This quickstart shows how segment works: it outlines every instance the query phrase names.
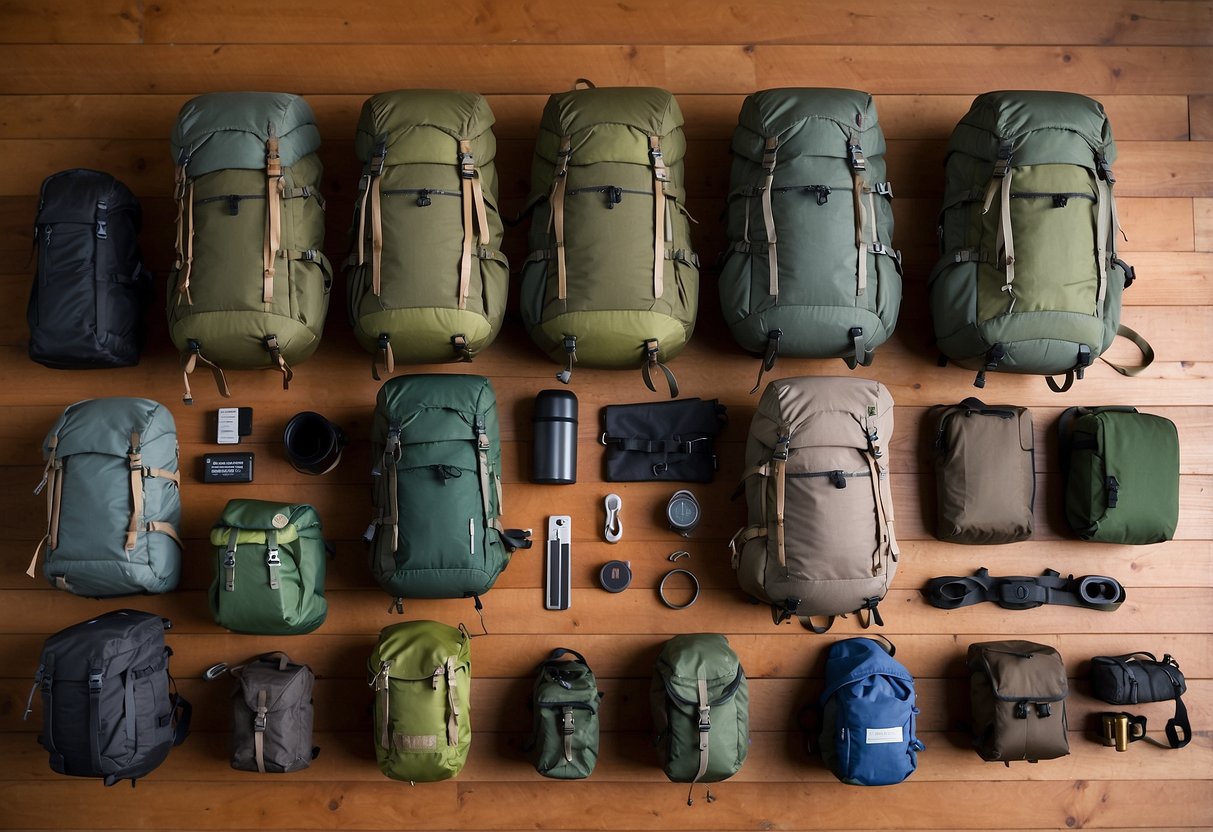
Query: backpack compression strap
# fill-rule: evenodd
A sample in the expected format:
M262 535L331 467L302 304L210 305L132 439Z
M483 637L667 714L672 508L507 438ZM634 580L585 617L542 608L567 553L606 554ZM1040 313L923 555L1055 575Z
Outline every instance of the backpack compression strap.
M176 167L175 177L174 198L177 208L174 270L178 271L178 304L183 295L187 304L192 305L192 299L189 292L190 273L192 268L194 224L193 215L193 203L194 185L193 180L187 177L185 161Z
M380 178L385 164L386 144L381 140L376 145L372 156L368 161L359 184L361 195L359 202L356 265L363 265L365 261L366 224L368 200L371 208L372 254L372 293L377 297L380 293L382 243L382 224L380 210Z
M697 681L698 701L697 716L699 763L697 772L688 789L687 806L693 805L692 795L693 786L706 774L709 762L711 722L710 717L710 706L708 696L707 679L700 677ZM709 788L707 796L708 802L712 801L711 793Z
M663 294L663 278L667 235L665 198L663 184L669 181L668 170L663 159L659 136L649 136L650 155L653 171L654 207L654 257L653 288L654 298L661 298Z
M193 405L192 392L189 383L189 376L200 362L210 367L220 395L225 398L230 398L231 394L222 369L212 362L201 355L199 341L191 339L187 341L187 352L182 356L181 363L183 374L183 403L187 405Z
M768 295L778 298L778 276L777 237L772 204L773 179L778 145L778 137L768 137L765 144L762 165L765 175L762 187L761 206L767 244L767 255L769 270L769 278Z
M48 553L58 547L58 540L62 487L62 460L57 457L56 452L58 441L58 434L52 434L48 442L48 450L49 454L42 479L34 491L35 497L45 489L47 496L47 533L39 543L26 572L29 577L34 578L37 558L44 544L48 546Z
M949 610L988 601L1013 610L1031 609L1047 604L1081 607L1110 612L1119 608L1126 598L1126 591L1116 579L1105 576L1062 577L1054 570L1046 570L1040 577L1024 577L1020 576L998 577L990 575L988 569L983 567L969 577L949 576L930 579L923 593L932 606Z
M864 193L870 194L870 190L861 174L866 171L866 162L858 138L852 131L848 137L847 147L849 164L852 173L856 231L855 240L857 251L857 273L856 296L865 295L867 280L867 258L868 250L866 213L863 202ZM873 226L876 218L872 216Z
M460 270L458 309L465 309L470 289L471 272L473 259L477 252L473 245L474 236L473 227L473 210L479 233L478 241L481 247L487 247L490 241L486 209L483 194L482 184L468 140L460 140L458 157L462 206L463 236Z
M569 159L571 154L571 135L561 137L549 200L551 208L548 232L554 234L554 240L558 276L557 299L564 301L567 297L567 274L564 244L564 206Z
M1015 259L1010 210L1012 171L1011 165L1012 147L1010 143L1001 143L992 176L986 191L982 211L983 215L989 212L996 192L1000 194L1000 205L994 249L996 258L1002 252L1002 266L1004 270L1004 284L999 290L1008 294L1010 301L1007 312L1013 311L1015 300L1012 286L1015 278L1014 264Z
M271 120L268 124L268 137L266 141L266 169L267 227L263 252L264 267L263 274L263 302L269 304L273 299L273 288L276 266L276 261L281 238L281 195L284 184L280 160L278 138L275 125Z
M677 398L679 390L676 379L672 371L659 358L659 341L655 339L649 339L644 342L644 360L641 367L644 384L653 392L658 392L652 379L654 367L663 373L669 388L671 398ZM575 361L575 352L571 359Z

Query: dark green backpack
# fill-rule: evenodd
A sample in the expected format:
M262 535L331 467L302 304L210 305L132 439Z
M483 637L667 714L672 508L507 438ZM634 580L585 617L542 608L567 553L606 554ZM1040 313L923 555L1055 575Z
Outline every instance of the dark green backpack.
M501 525L501 458L496 399L489 380L477 375L414 374L388 380L379 391L372 429L372 458L375 462L373 500L378 513L367 532L371 545L371 571L383 589L399 599L477 597L489 590L517 547L530 545L521 532L506 532Z
M984 387L986 371L1047 375L1050 388L1062 393L1099 357L1123 375L1135 375L1153 360L1153 352L1141 336L1120 324L1122 291L1134 281L1134 269L1119 258L1116 241L1120 231L1113 194L1115 147L1108 119L1098 101L1077 94L1060 92L1009 91L981 94L953 132L947 151L945 196L939 226L942 255L928 282L937 345L943 356L960 366L979 371L974 385ZM1133 340L1143 352L1144 362L1140 367L1121 367L1101 358L1119 333ZM1065 374L1065 384L1058 385L1050 376Z
M747 350L764 356L764 369L770 369L779 354L802 358L841 357L852 367L871 364L874 349L886 341L896 325L902 294L901 255L893 247L892 188L885 173L885 141L870 94L844 89L774 89L751 94L743 104L731 146L733 157L727 213L729 248L719 281L722 310L735 338Z
M210 542L215 547L216 566L209 596L211 612L217 624L237 632L279 635L300 634L312 631L324 622L327 610L324 588L327 554L318 513L309 505L289 505L257 500L231 500L211 531Z
M221 369L273 369L282 373L284 389L292 377L291 366L309 357L318 347L328 307L333 271L323 251L324 203L319 190L323 167L316 154L321 142L311 109L302 98L286 93L211 93L190 100L182 107L171 138L176 170L177 235L175 263L169 277L167 304L170 336L183 357L186 404L193 400L187 380L199 361L212 369L222 395L229 395Z
M699 282L698 258L691 248L684 179L685 141L682 114L673 96L665 90L645 87L591 88L553 94L543 112L532 171L531 202L535 207L530 234L530 253L522 271L521 314L530 336L554 360L567 366L557 378L567 383L575 362L594 368L641 367L647 385L654 390L652 372L663 371L674 397L678 387L664 362L677 356L690 338L696 319Z
M1065 509L1067 521L1075 534L1085 540L1125 544L1147 544L1172 540L1178 523L1180 465L1178 436L1175 425L1164 417L1139 413L1132 407L1072 408L1064 411L1059 422L1059 443L1065 487Z
M354 145L363 166L352 233L354 246L348 270L349 312L359 342L389 374L397 361L427 363L459 358L470 359L495 339L505 312L509 264L500 250L503 229L497 206L496 142L491 128L495 119L485 99L478 94L443 90L403 90L376 95L364 103Z
M723 635L714 634L677 635L665 643L655 665L650 692L656 746L666 775L672 781L692 784L716 782L729 778L739 770L747 755L749 746L748 683L738 658Z
M533 710L532 757L537 771L544 776L560 779L584 779L592 773L599 753L599 702L603 695L598 690L594 674L581 654L568 648L556 648L540 666L533 690ZM572 656L573 660L564 660L565 655Z

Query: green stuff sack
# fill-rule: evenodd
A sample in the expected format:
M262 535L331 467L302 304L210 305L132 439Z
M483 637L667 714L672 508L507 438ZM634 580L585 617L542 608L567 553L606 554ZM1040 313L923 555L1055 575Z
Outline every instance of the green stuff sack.
M1176 427L1170 420L1125 407L1067 408L1059 422L1059 443L1065 487L1065 516L1073 532L1085 540L1124 544L1148 544L1172 540L1178 523L1180 466L1179 445Z
M311 110L303 99L286 93L212 93L189 100L181 109L173 132L172 147L176 169L176 254L168 285L167 304L170 335L183 360L186 404L192 401L188 378L199 362L211 368L222 395L229 395L223 369L273 369L282 373L284 390L293 375L291 367L308 358L318 346L327 311L333 271L323 252L324 202L319 189L323 168L316 154L320 139Z
M46 494L47 532L34 553L27 574L34 578L38 554L45 546L44 576L52 585L79 595L98 597L170 592L178 585L181 558L178 447L174 418L165 406L147 399L118 397L87 400L68 406L44 439L45 471L34 494Z
M478 94L443 90L405 90L378 94L364 102L354 145L363 165L352 232L354 245L347 272L350 319L360 344L376 356L374 367L393 372L395 362L426 363L473 357L496 338L505 312L509 264L500 250L503 228L498 209L498 179L495 166L496 142L491 128L495 119L485 99Z
M697 312L699 279L698 258L692 250L685 202L683 117L674 97L665 90L644 87L590 88L551 95L542 117L532 170L530 252L522 274L521 311L526 329L544 352L567 368L557 377L567 383L575 363L594 368L641 367L647 386L655 391L652 373L663 372L674 396L678 388L665 363L679 354L691 336Z
M599 754L599 703L602 695L598 690L594 674L582 654L566 648L554 649L540 666L534 685L532 703L534 716L532 735L532 757L537 771L547 777L570 780L587 778L592 772Z
M666 775L671 781L684 783L715 782L727 779L739 771L747 755L749 743L748 684L739 660L723 634L689 634L676 636L665 643L655 665L650 692L656 746Z
M431 621L412 621L384 627L368 662L368 682L374 693L375 752L382 773L393 779L414 782L434 782L457 776L466 762L471 742L470 705L470 640L466 630Z
M1074 93L1014 91L979 95L953 133L947 152L945 196L939 226L942 256L929 278L929 295L937 345L943 356L960 366L979 371L974 385L984 387L986 371L1047 375L1050 388L1061 393L1110 347L1118 333L1132 339L1144 353L1141 367L1121 367L1104 360L1124 375L1135 375L1154 360L1151 348L1140 336L1120 323L1122 292L1134 280L1134 270L1117 255L1119 228L1113 191L1116 150L1109 123L1100 102ZM1060 386L1051 376L1065 375Z
M476 597L488 591L507 564L514 548L530 546L520 533L501 528L501 450L495 394L488 379L474 375L414 374L390 379L380 388L372 427L373 497L377 513L366 533L371 543L371 571L383 589L398 599Z
M237 632L271 635L287 635L311 632L324 622L327 610L324 588L327 553L321 533L321 522L315 509L308 505L289 505L257 500L231 500L211 531L210 541L216 552L215 571L209 594L210 609L216 624Z
M805 358L843 357L851 368L872 363L873 351L893 334L902 298L901 256L893 247L892 184L887 180L884 160L885 142L872 98L867 93L841 89L774 89L750 94L743 104L731 146L733 156L727 211L728 250L719 283L722 310L735 338L744 349L764 356L764 369L770 369L778 355Z

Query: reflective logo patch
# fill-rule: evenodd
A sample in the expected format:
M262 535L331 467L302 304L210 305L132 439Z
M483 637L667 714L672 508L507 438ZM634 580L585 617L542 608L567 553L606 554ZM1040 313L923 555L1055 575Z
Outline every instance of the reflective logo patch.
M886 728L870 728L866 730L866 744L876 744L899 743L903 743L903 730L901 726Z
M437 750L437 735L413 735L393 734L393 745L397 751L414 752L431 752Z

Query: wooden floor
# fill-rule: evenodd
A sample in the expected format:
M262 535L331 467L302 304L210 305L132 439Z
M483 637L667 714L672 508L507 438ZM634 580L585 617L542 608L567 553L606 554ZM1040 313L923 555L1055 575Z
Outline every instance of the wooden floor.
M1213 827L1213 382L1213 3L1183 0L840 2L669 0L662 2L296 0L275 5L223 0L14 0L0 4L0 639L0 827L35 829L968 829ZM888 141L899 245L907 262L906 298L897 334L862 374L885 382L897 402L893 484L903 558L884 610L887 633L918 682L926 753L910 782L878 791L842 786L806 751L794 714L820 691L826 645L859 629L845 620L826 638L772 623L737 592L724 544L744 515L728 498L739 473L756 363L735 348L720 319L714 274L704 273L700 329L674 367L685 395L718 398L730 407L717 482L696 489L707 516L689 543L665 530L658 514L673 486L602 483L596 414L605 403L654 400L636 374L577 370L573 387L581 402L580 481L572 488L528 485L529 402L557 370L529 343L512 313L499 342L472 366L418 368L489 375L502 404L507 524L544 529L549 512L573 515L575 588L570 612L542 610L540 552L520 553L485 601L490 636L474 639L473 753L458 780L412 788L381 777L373 758L364 661L380 628L397 620L370 578L359 536L369 516L369 426L376 385L346 323L343 283L338 283L323 345L284 394L276 374L233 373L234 402L255 408L256 486L201 485L195 466L210 446L206 422L220 401L200 378L193 409L180 405L180 379L158 306L152 310L152 345L138 369L81 373L51 372L25 359L29 242L40 180L74 165L108 169L144 200L148 263L163 279L173 250L169 134L176 111L187 97L214 90L277 89L305 94L321 122L330 258L342 259L357 173L351 145L360 102L371 93L401 87L462 87L486 93L496 114L506 213L521 207L543 100L582 75L603 84L655 84L674 90L687 116L689 199L705 264L722 249L728 137L745 93L774 86L849 86L874 92ZM947 135L976 93L997 88L1054 88L1093 94L1106 104L1120 149L1117 190L1137 282L1126 295L1124 321L1153 341L1159 359L1145 376L1128 380L1099 365L1067 395L1052 395L1040 378L993 377L984 397L1034 408L1041 485L1035 541L991 549L934 542L923 507L933 479L918 441L926 407L971 395L970 372L936 368L925 301ZM74 598L22 574L42 529L39 441L64 405L93 395L146 395L172 407L182 440L185 565L180 591L128 603L172 617L173 671L196 710L196 733L135 790L55 776L21 711L44 636L120 603ZM1061 408L1075 404L1133 404L1176 421L1182 442L1181 518L1175 541L1146 548L1085 544L1069 538L1060 515L1054 423ZM329 577L330 619L315 635L283 639L230 635L211 623L204 597L211 562L204 536L226 501L242 495L316 504L338 552ZM648 739L647 678L660 644L673 633L727 632L752 681L752 752L740 774L688 809L684 788L665 782ZM986 765L967 747L964 649L973 640L1022 636L1057 646L1072 676L1070 757L1034 765ZM227 685L202 682L204 667L279 647L315 668L319 759L305 772L278 777L235 772L226 765ZM1187 675L1195 741L1181 752L1137 744L1121 755L1082 734L1088 715L1102 709L1082 680L1090 656L1133 650L1174 653ZM534 774L520 751L532 667L556 645L584 652L605 689L601 763L587 783L552 783ZM1128 586L1128 602L1114 615L1057 607L1010 613L989 604L947 614L925 605L917 590L930 576L965 573L984 564L997 574L1110 573ZM284 461L279 435L289 416L318 409L355 438L338 470L321 478L298 475ZM685 546L705 591L699 603L683 613L663 609L654 593L668 553ZM596 566L615 556L631 559L637 580L622 596L594 588ZM601 543L601 498L612 489L624 496L625 543ZM410 602L408 615L476 625L469 602ZM843 363L781 360L776 375L846 373ZM1171 712L1163 703L1140 708L1159 729ZM521 263L523 232L507 237L510 258Z

